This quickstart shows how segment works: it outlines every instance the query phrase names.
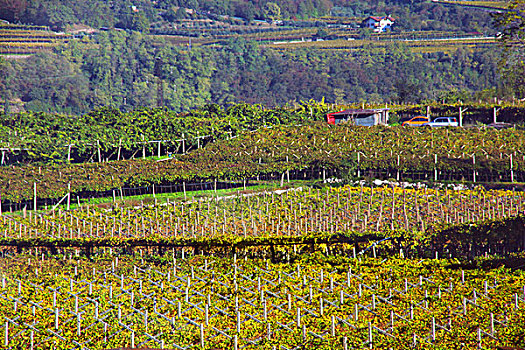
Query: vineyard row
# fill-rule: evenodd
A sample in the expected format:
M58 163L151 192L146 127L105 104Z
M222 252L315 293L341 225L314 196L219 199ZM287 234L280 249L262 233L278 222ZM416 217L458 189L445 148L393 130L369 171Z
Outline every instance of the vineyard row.
M315 170L336 172L341 176L345 175L358 177L378 174L395 178L419 173L433 181L454 180L482 181L524 181L525 160L523 131L517 130L500 131L471 129L419 130L397 127L367 128L347 126L331 127L325 124L308 125L266 128L253 132L247 132L237 137L208 144L205 148L164 161L134 160L76 165L70 165L7 167L0 175L0 193L4 201L17 202L34 199L36 185L38 198L58 199L69 193L80 193L84 191L109 191L115 189L155 184L159 185L227 179L247 179L259 176L288 176L291 171L297 176L310 174L315 176ZM93 155L101 160L101 148L95 148ZM99 142L96 147L102 147Z
M525 249L525 233L522 220L525 209L525 197L523 192L508 191L413 189L394 187L346 187L322 190L297 189L282 193L267 193L183 202L176 202L148 207L118 208L108 211L90 205L73 211L51 210L46 213L23 212L23 216L5 214L0 217L0 244L19 247L45 246L51 248L74 246L83 247L91 255L93 247L108 246L130 247L143 246L191 246L198 250L214 247L238 248L260 246L272 246L272 259L276 258L273 245L301 245L301 250L315 249L317 244L333 244L339 249L359 251L359 243L387 239L381 248L387 253L397 252L402 249L416 255L471 257L487 254L505 255Z
M1 262L9 267L3 277L0 292L0 307L3 323L3 346L33 349L58 346L69 349L131 346L174 347L181 349L270 349L274 347L299 348L305 344L316 345L321 349L386 348L409 344L415 347L449 347L456 343L459 336L469 349L494 347L498 345L514 345L522 337L525 303L525 281L523 273L502 269L482 273L478 270L453 270L447 261L378 260L369 258L349 259L332 267L322 264L330 259L321 258L319 263L313 262L273 265L263 261L248 261L197 256L169 259L159 267L138 258L118 257L93 263L80 259L41 259L35 255L8 257Z

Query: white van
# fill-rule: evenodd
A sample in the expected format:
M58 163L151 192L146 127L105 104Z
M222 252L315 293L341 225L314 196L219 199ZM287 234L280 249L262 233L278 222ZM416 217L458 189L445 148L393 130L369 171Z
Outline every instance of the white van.
M456 127L460 126L456 118L452 117L439 117L432 121L424 124L421 126L438 127L445 127L447 126Z

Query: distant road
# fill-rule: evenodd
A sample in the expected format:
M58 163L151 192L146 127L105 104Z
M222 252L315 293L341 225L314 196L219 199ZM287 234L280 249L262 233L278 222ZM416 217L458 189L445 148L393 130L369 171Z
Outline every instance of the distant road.
M450 37L436 37L438 38L426 37L428 38L423 37L410 39L404 38L378 38L375 40L370 40L370 42L425 42L434 41L449 42L466 40L466 41L470 40L474 41L478 40L481 42L487 40L494 40L498 39L494 36L452 36ZM303 44L307 44L311 45L317 43L320 45L323 45L323 43L329 43L333 41L340 41L345 39L338 38L340 39L326 40L321 41L309 40L304 41L300 40L282 41L274 42L269 45L277 45L296 44L300 45ZM353 42L358 42L363 40L358 39Z
M496 37L494 36L481 36L483 37L477 36L472 36L468 37L459 37L439 38L428 38L408 39L394 39L391 41L411 41L409 42L418 41L444 41L463 40L469 40L480 39L487 40L494 39L495 41Z
M33 55L31 54L0 54L0 56L4 59L15 59L13 60L22 59L26 59Z

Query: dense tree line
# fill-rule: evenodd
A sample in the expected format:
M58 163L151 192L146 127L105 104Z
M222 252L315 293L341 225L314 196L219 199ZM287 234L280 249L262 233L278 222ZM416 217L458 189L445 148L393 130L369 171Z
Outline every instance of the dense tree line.
M133 12L142 13L149 20L154 20L157 13L179 7L221 15L238 16L248 20L259 19L275 19L300 17L304 18L315 17L328 14L335 5L344 5L345 1L339 0L305 0L301 1L291 0L165 0L156 1L140 0L115 0L111 1L101 0L94 0L87 2L83 0L70 0L66 2L58 0L0 0L0 18L4 18L10 21L18 21L36 23L47 25L60 26L72 23L82 23L95 26L109 26L128 21L127 17L133 16Z
M152 2L147 0L117 0L113 1L99 0L86 1L78 0L63 1L59 0L0 0L0 18L13 22L19 22L31 24L50 26L53 30L64 30L67 25L78 24L83 24L95 27L112 27L117 26L134 30L145 31L149 28L149 22L155 18L156 12Z
M502 71L506 79L511 90L515 96L521 99L525 98L525 0L512 0L509 5L509 10L496 16L496 23L501 32L502 39L505 48L502 63Z
M155 2L147 0L116 0L112 1L100 0L94 0L87 2L83 0L70 0L66 2L59 0L0 0L0 18L6 19L10 21L52 26L56 29L62 29L69 24L81 23L97 27L107 26L108 27L117 26L136 29L135 22L140 21L147 23L158 19L158 15L180 7L213 14L239 16L249 21L255 19L274 19L304 17L314 17L327 14L337 1L325 0L307 0L303 1L281 0L255 0L251 1L237 0L160 0ZM173 16L173 20L181 15Z
M162 44L155 45L140 33L101 32L96 38L70 42L49 53L36 54L25 60L0 60L0 99L7 101L21 99L28 110L80 114L106 105L126 111L141 106L156 106L159 102L171 110L182 111L211 102L220 104L242 101L272 106L294 101L315 99L335 103L347 103L365 100L379 102L414 102L430 99L441 99L452 91L463 92L465 96L486 89L493 89L498 85L497 66L500 54L494 48L473 52L461 49L453 53L415 54L402 44L393 43L385 49L370 47L352 53L347 51L305 49L280 52L259 47L254 43L237 38L220 47L179 47Z
M70 0L66 2L58 0L0 0L0 18L15 22L29 23L49 26L56 30L62 30L71 24L85 24L96 28L103 27L117 27L147 32L153 22L161 23L165 21L171 22L190 17L199 18L221 15L226 15L239 17L249 22L254 19L265 20L294 19L310 19L329 14L360 18L370 15L393 15L396 19L397 27L402 30L420 29L473 31L490 32L492 20L487 12L457 7L445 7L439 4L416 0L363 1L359 0L346 1L340 0L249 0L160 0L156 2L145 0L116 0L112 1L94 0L87 2L83 0ZM187 14L184 8L195 10L192 14Z

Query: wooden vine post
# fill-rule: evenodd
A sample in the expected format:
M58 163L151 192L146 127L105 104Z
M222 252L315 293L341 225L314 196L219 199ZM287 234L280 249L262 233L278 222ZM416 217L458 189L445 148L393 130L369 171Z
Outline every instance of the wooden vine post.
M437 183L438 178L437 161L437 154L435 154L434 157L435 168L434 169L434 181L436 181Z
M120 160L121 150L122 139L119 139L119 145L117 155L117 161L119 161Z
M498 113L500 109L499 109L495 107L494 106L493 113L493 123L496 124L497 122L497 113Z
M289 159L287 154L286 158L287 166L286 174L287 178L287 182L290 183L290 175L288 165Z
M360 153L358 150L357 155L357 177L359 178L361 177L360 166Z
M146 155L145 139L143 134L141 135L142 141L142 158L145 159Z
M101 153L100 147L100 143L98 139L97 141L97 145L98 161L99 163L102 162Z
M36 213L37 207L37 185L35 181L34 183L34 190L33 188L34 196L34 205L33 209Z
M459 126L462 127L463 125L463 113L467 111L468 109L469 108L465 108L459 107Z
M397 155L397 171L396 180L399 181L400 179L400 169L399 171L400 165L400 157L398 153Z
M475 155L474 153L472 157L473 161L473 182L476 183L476 166L475 168L476 160Z

